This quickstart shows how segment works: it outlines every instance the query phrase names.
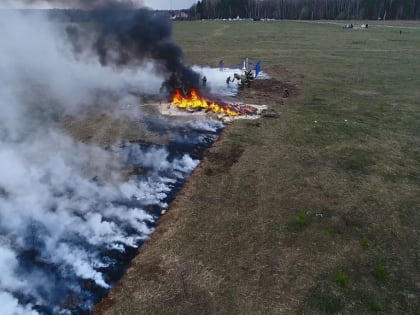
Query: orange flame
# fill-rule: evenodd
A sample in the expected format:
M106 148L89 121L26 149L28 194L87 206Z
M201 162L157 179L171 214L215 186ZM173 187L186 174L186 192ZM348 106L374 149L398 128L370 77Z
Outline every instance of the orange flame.
M248 115L252 115L256 114L256 110L254 107L247 105L234 104L220 103L220 104L213 101L206 100L205 98L199 96L196 90L192 89L190 92L189 97L184 97L180 90L176 90L173 96L171 103L179 108L184 109L203 109L207 111L211 111L215 113L222 114L229 116Z

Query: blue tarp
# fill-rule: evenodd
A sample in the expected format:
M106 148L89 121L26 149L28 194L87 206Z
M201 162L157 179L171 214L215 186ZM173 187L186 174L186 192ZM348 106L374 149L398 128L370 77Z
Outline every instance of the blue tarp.
M258 61L255 67L255 76L256 78L261 71L261 61Z

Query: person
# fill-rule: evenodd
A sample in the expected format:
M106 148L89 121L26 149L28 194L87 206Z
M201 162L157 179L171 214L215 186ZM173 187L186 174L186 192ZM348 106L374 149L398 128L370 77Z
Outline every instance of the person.
M203 76L202 80L202 84L205 88L207 80L206 76Z
M226 84L229 86L231 79L231 78L229 75L226 80Z

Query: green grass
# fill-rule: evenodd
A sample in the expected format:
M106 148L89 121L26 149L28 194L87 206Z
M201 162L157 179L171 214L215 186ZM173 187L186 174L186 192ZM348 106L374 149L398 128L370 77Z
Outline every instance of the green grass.
M348 284L349 280L345 273L341 270L338 270L336 276L336 282L340 285L344 287L346 287Z
M308 223L308 217L306 213L304 212L300 212L297 216L296 223L299 228L304 228Z
M381 281L385 281L389 276L389 271L385 266L381 264L377 264L374 269L374 275L377 280Z
M293 233L294 232L299 232L304 230L308 225L309 221L309 217L307 213L302 211L295 215L295 217L288 223L288 227L287 230Z
M291 86L291 97L282 103L280 93L254 89L246 90L240 96L243 101L264 103L282 114L278 118L262 118L258 125L238 120L226 130L222 140L211 149L204 170L196 176L182 202L173 207L174 220L162 226L162 236L137 257L121 288L111 294L110 314L336 314L367 314L379 312L386 314L420 314L420 228L419 221L420 187L420 62L420 28L405 29L401 37L398 28L371 27L367 30L343 30L339 25L285 21L269 23L196 21L175 23L175 37L185 50L187 63L216 66L221 58L227 66L239 64L242 58L261 59L263 68L275 79ZM160 273L149 274L150 265L159 266Z
M381 303L375 300L373 300L371 306L371 310L375 312L379 312L383 310L383 307Z
M369 240L367 239L369 238L364 237L361 239L361 243L362 247L366 249L369 248L370 244Z

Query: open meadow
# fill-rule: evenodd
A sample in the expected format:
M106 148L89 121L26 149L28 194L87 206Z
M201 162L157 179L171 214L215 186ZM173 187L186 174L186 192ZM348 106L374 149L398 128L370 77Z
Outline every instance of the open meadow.
M330 23L276 22L197 21L174 23L176 41L185 49L187 63L217 67L222 58L226 66L236 66L244 58L262 61L262 68L273 78L243 91L238 98L249 103L265 104L279 113L278 117L264 117L259 120L236 121L227 128L188 182L148 243L143 247L119 285L94 309L97 314L217 314L420 314L420 23L406 23L403 29L394 21L387 27L370 24L368 29L346 29ZM284 99L284 87L291 95Z

